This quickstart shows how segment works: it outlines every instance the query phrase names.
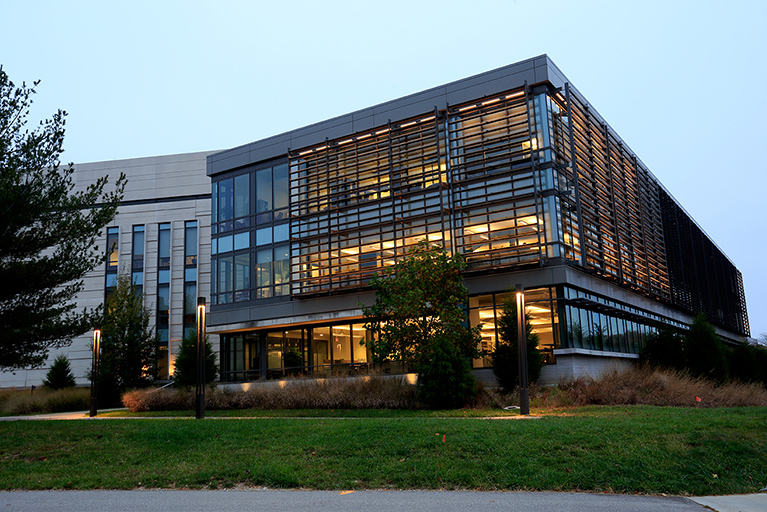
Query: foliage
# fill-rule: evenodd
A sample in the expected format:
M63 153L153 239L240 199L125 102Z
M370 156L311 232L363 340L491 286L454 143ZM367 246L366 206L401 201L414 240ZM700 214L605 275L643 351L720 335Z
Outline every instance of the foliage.
M44 387L31 393L27 390L14 390L6 391L6 396L4 400L0 400L0 415L17 415L40 414L63 412L85 411L89 408L90 398L90 389L82 387L72 387L55 390Z
M195 386L197 381L197 338L196 331L189 331L184 337L180 346L178 354L175 361L175 367L173 379L178 386L183 387L188 387ZM213 348L208 336L205 336L205 384L208 385L214 381L219 370L216 354L214 353Z
M465 264L459 254L450 257L442 247L430 245L425 239L412 249L408 256L380 275L374 275L370 284L376 291L375 305L363 308L367 328L378 333L378 338L368 342L375 362L401 358L419 376L419 390L434 390L425 394L431 407L443 401L437 397L439 385L428 380L437 377L436 372L428 370L431 365L439 365L452 374L440 376L438 381L456 387L443 389L447 402L457 403L456 394L468 388L464 374L467 370L454 362L456 358L464 358L463 365L468 365L468 359L477 355L480 328L468 328L463 307L468 301L468 292L463 284L461 274ZM472 398L473 392L463 397L465 402Z
M682 371L686 366L686 360L684 351L683 340L679 333L670 326L664 323L659 327L658 331L647 337L640 351L640 362L647 365Z
M417 388L417 398L431 409L448 409L459 408L465 405L476 396L476 382L470 370L467 358L459 352L458 348L453 341L442 336L433 336L423 349L424 359L430 362L424 365L418 375Z
M66 356L62 354L54 358L54 361L46 375L43 385L54 390L62 389L70 387L74 387L76 383L74 375L72 374L70 362Z
M732 348L729 354L729 363L730 377L741 382L751 382L760 383L767 388L767 347L760 345L753 344L743 341Z
M125 183L124 174L117 178L114 192L104 192L108 180L105 176L83 190L74 193L73 166L60 166L66 113L60 110L32 131L25 128L36 85L16 87L0 67L0 283L0 369L11 369L42 365L46 358L48 349L67 345L73 337L89 330L95 311L76 312L72 300L83 287L82 277L105 259L105 254L95 250L95 242L104 227L113 219L122 196Z
M697 314L684 338L684 350L687 370L693 375L705 377L718 382L725 382L728 377L727 350L714 328L707 320L702 312Z
M511 392L519 383L519 355L517 309L514 289L512 289L508 298L504 301L498 321L498 342L492 354L493 371L502 389L507 392ZM533 332L529 315L525 313L525 327L527 348L528 378L529 382L535 382L539 377L544 364L543 353L538 349L539 339L538 335Z
M132 284L130 276L126 271L118 275L117 282L112 295L106 305L106 309L101 325L101 352L98 379L98 395L100 407L119 399L119 394L129 388L143 387L151 383L156 371L156 352L157 336L150 324L151 311L143 303L143 297Z

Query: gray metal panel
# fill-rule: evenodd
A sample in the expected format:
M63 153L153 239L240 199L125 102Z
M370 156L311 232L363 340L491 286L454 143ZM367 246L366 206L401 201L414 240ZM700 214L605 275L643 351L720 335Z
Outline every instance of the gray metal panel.
M423 91L297 129L277 136L264 139L214 155L209 160L208 175L213 175L240 166L286 155L286 147L297 149L321 143L326 139L342 137L387 124L389 120L395 121L432 112L435 106L442 109L452 105L494 94L521 86L526 81L531 85L555 78L557 87L564 83L564 76L545 54L539 56ZM232 155L240 155L244 151L249 154L248 163ZM282 142L288 140L288 145Z

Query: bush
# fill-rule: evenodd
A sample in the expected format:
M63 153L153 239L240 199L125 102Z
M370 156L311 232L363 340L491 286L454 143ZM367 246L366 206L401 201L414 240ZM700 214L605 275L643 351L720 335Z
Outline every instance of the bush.
M14 391L8 394L2 405L3 414L17 415L40 414L62 412L84 411L89 409L90 401L90 390L86 388L69 388L56 390L43 389L36 391L22 390Z
M296 379L258 383L246 391L223 389L213 389L206 391L206 410L260 409L416 409L415 386L408 383L405 377L369 376L356 378ZM136 390L124 394L122 400L124 405L134 412L173 410L194 410L194 390L185 389L175 390L163 389L159 390Z
M437 337L429 341L425 351L424 360L428 362L423 365L418 377L417 386L417 399L431 409L449 409L462 407L476 398L476 383L474 378L471 374L468 362L452 341L441 337Z
M767 389L767 347L750 344L744 341L733 347L729 354L729 360L730 378L743 382L749 382L760 383Z
M683 339L672 327L667 324L662 324L656 333L652 333L645 341L640 351L640 362L643 364L681 371L686 367L686 363L683 345Z
M49 370L43 383L44 386L53 390L63 389L73 387L76 385L75 378L72 373L70 363L67 357L63 355L59 355L55 359Z
M728 379L727 348L717 334L714 328L707 320L705 316L701 311L694 319L685 337L684 344L686 367L692 375L703 377L722 383Z

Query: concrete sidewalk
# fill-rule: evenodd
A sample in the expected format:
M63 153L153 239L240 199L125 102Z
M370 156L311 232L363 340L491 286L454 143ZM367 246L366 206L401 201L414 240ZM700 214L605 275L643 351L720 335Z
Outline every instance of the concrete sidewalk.
M759 493L757 494L739 495L695 497L689 499L708 507L718 512L767 512L767 493Z

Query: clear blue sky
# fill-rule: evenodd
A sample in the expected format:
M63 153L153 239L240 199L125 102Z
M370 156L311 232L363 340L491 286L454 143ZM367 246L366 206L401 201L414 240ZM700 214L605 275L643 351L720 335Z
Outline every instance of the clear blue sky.
M229 148L538 55L546 52L743 273L752 337L767 332L767 234L765 148L767 137L767 102L761 89L767 81L767 1L692 1L425 1L349 2L161 1L9 1L2 2L0 21L0 63L15 82L41 80L32 117L43 119L60 108L69 112L64 161L85 162Z

